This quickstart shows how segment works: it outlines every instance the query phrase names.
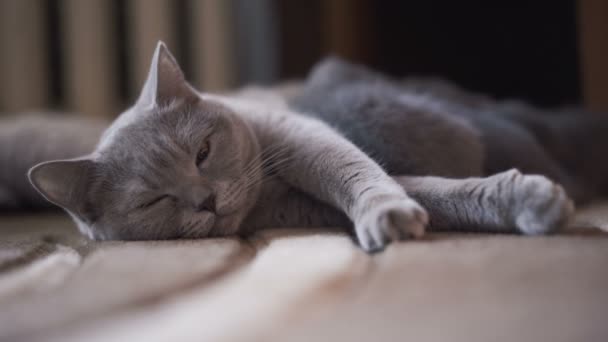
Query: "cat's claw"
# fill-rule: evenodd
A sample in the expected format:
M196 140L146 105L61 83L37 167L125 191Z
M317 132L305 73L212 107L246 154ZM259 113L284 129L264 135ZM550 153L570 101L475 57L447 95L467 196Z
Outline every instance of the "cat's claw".
M514 169L509 171L516 184L513 194L514 206L513 218L518 230L527 235L537 235L549 233L557 230L563 227L574 212L574 205L572 200L568 196L562 187L543 176L535 175L523 175Z
M356 223L355 228L356 233L359 243L364 250L371 253L383 250L389 242L419 237L423 235L429 219L426 211L417 203L413 200L409 199L392 200L380 203L366 211Z

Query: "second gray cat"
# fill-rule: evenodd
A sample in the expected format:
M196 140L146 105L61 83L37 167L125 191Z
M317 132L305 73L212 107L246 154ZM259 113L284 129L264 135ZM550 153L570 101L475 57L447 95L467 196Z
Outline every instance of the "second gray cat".
M28 175L33 185L47 200L65 209L74 219L82 232L94 239L164 239L209 237L244 233L266 227L351 226L359 243L367 251L379 251L392 241L422 236L427 228L444 230L465 229L542 234L561 228L574 210L567 192L580 201L596 195L586 189L600 190L606 183L605 171L576 164L581 161L591 163L597 152L576 150L578 146L603 142L603 134L598 134L606 121L570 113L559 113L556 120L546 120L546 114L520 104L495 102L440 83L398 82L335 59L319 64L305 84L290 91L254 88L223 96L200 93L189 85L178 65L163 44L159 42L148 77L138 101L107 128L92 153L73 151L74 159L45 162L33 167ZM20 182L18 173L6 173L0 181L0 187L13 202L28 202L29 198L14 185ZM523 174L513 168L546 175L562 183L568 191L544 176Z

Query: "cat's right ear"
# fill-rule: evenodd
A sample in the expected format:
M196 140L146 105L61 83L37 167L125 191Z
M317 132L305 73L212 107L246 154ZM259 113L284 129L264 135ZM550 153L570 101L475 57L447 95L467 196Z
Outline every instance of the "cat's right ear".
M81 219L87 222L90 218L86 209L90 185L96 172L97 167L97 163L89 159L74 159L72 160L62 160L45 162L37 165L31 168L28 173L28 178L35 189L46 199L50 202L67 210Z
M155 50L147 78L137 101L137 106L145 108L153 108L154 106L163 105L175 100L183 99L196 96L196 92L186 80L182 71L176 60L162 41L159 41Z

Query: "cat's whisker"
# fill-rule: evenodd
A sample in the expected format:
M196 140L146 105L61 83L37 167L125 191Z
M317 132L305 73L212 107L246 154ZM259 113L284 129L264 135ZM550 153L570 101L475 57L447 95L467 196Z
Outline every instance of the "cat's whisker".
M240 186L246 185L254 176L258 176L260 172L267 166L268 162L275 158L285 151L285 147L279 145L275 145L266 149L261 152L247 164L244 170L241 180L246 180L245 184L240 184Z
M284 170L287 163L291 158L287 157L283 157L279 160L276 159L286 152L287 148L282 145L274 145L262 151L251 161L247 165L240 179L229 187L228 192L227 201L231 201L235 198L257 186L265 183L268 181L269 177L272 178L272 174Z
M291 158L285 158L268 166L265 171L263 166L259 168L254 171L256 176L258 172L267 171L265 175L266 177L249 177L245 183L239 185L241 188L248 189L255 185L269 176L272 176L272 174L286 169Z
M197 221L190 221L184 226L183 227L181 231L183 237L193 238L194 237L198 237L205 234L208 232L203 232L204 234L201 234L201 232L198 228L199 225L201 221L199 220L195 220Z
M254 167L259 160L261 160L261 153L258 154L243 166L243 170L246 171L252 167Z
M243 178L247 178L256 175L259 171L264 166L265 162L269 157L264 155L274 148L273 155L268 156L272 158L275 153L280 152L276 150L281 147L273 147L265 149L249 161L243 169Z
M268 174L264 176L266 177L261 177L249 179L246 183L240 185L240 188L239 186L240 191L247 191L255 187L255 186L262 185L266 183L275 178L276 175L271 173L272 174ZM281 167L277 167L271 171L276 172L277 172L281 171ZM278 166L283 166L284 170L286 165L280 165Z

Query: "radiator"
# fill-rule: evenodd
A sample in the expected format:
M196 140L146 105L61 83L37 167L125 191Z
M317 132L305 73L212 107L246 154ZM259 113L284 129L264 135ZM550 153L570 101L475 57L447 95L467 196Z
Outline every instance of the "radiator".
M123 0L0 0L0 75L0 112L11 112L55 109L75 112L90 116L113 117L136 97L146 75L154 48L158 40L164 41L185 69L188 79L197 87L211 91L221 91L243 81L236 72L243 70L237 66L236 41L249 40L251 34L267 35L270 30L277 30L272 26L273 20L260 21L259 13L250 24L255 26L257 30L235 25L233 19L248 3L244 1L200 0ZM249 52L240 50L240 56L258 53L262 63L275 64L269 42L266 38L265 54L254 51L261 48L256 45ZM270 1L258 0L256 10L272 14ZM244 37L235 39L239 29ZM254 68L264 70L259 63Z

